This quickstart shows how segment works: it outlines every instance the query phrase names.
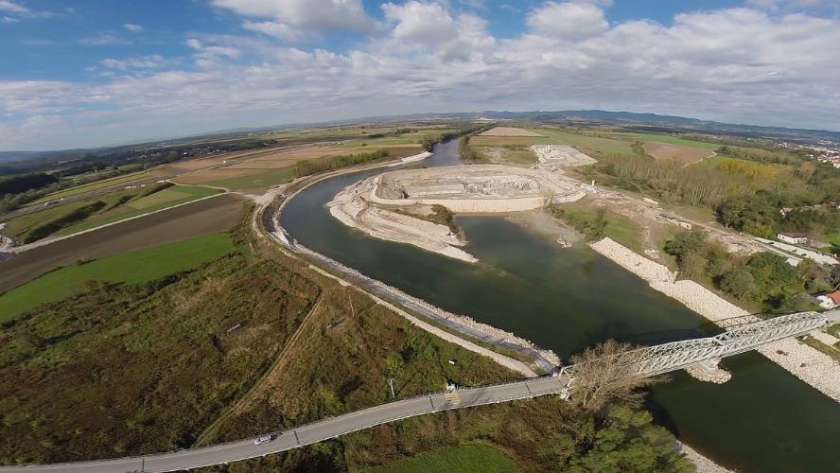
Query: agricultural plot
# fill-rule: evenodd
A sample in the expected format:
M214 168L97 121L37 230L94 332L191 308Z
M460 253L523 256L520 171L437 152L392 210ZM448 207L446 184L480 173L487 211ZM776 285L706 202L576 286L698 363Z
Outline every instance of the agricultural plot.
M101 258L120 253L180 241L198 236L227 231L241 220L243 211L243 202L234 196L226 195L172 209L94 231L47 245L38 249L17 255L0 263L0 292L4 292L27 282L47 272L63 266L73 265L80 260Z
M705 160L702 165L711 167L731 175L746 177L752 180L765 182L768 181L775 181L790 175L792 171L789 167L781 165L768 164L727 157L718 156Z
M35 204L78 196L90 192L105 190L111 188L119 188L136 184L142 182L155 180L160 178L167 173L159 169L151 171L143 171L139 172L93 182L78 186L73 187L47 195L35 201Z
M651 142L647 142L642 146L646 153L658 161L675 163L685 165L693 164L716 155L715 151L705 148L665 143Z
M199 187L175 186L150 195L134 198L121 205L110 208L106 207L104 211L93 215L77 223L59 230L55 235L60 236L68 235L102 225L160 210L165 208L183 204L220 193L218 190Z
M631 141L639 141L645 143L659 143L677 145L696 148L714 150L721 146L718 144L692 140L671 135L652 133L618 133L612 133L616 138Z
M55 302L84 291L88 281L135 284L156 280L165 276L188 270L216 259L235 250L229 235L223 234L213 234L184 241L112 256L90 262L66 267L49 273L22 286L16 288L0 296L0 323L6 322L25 312L32 310L43 304Z
M497 126L480 134L479 136L515 136L536 137L545 136L535 131L523 128L509 127L503 127Z
M362 146L356 143L352 146L346 145L306 145L256 153L223 166L199 170L179 177L177 181L183 184L203 184L238 190L262 189L294 180L296 176L295 165L300 162L354 154L368 153L379 150L386 150L392 158L398 158L408 156L422 152L422 148L416 144L381 144L386 139L377 139L372 146Z

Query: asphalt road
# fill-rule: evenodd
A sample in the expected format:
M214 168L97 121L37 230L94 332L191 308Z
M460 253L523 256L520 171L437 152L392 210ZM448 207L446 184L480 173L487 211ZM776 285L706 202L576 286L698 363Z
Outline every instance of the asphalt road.
M563 386L561 378L547 376L513 383L459 390L454 393L439 393L402 400L322 420L287 431L277 432L275 440L255 446L253 438L209 447L155 455L109 460L15 467L0 467L0 473L26 473L49 472L88 473L167 472L230 463L286 451L402 419L455 409L526 399L559 393Z

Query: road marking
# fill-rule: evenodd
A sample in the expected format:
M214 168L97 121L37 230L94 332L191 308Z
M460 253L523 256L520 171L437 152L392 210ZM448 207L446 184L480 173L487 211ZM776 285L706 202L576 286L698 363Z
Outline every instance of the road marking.
M297 444L300 446L302 445L299 439L296 429L292 431L296 440Z

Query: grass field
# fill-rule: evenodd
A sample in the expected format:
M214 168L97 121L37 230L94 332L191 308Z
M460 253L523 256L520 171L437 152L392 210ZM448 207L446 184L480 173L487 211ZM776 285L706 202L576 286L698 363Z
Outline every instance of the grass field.
M378 467L361 470L361 473L451 473L455 472L464 473L519 473L519 469L513 460L498 449L490 446L478 444L467 444L459 446L448 447L435 450Z
M0 296L0 322L9 321L23 313L44 304L58 301L85 290L86 281L96 281L133 284L145 282L190 269L215 259L234 250L230 237L224 234L216 234L196 238L177 243L116 255L87 263L58 269Z
M835 233L831 234L827 234L825 238L827 243L829 243L836 246L840 246L840 233Z
M142 171L93 182L78 186L73 187L47 195L33 202L38 203L75 196L81 194L114 186L127 185L133 182L149 179L156 176L149 171Z
M658 161L673 162L684 165L689 165L710 157L714 154L714 151L704 148L673 144L653 142L647 142L643 147L646 153Z
M472 137L470 141L470 146L480 153L497 153L494 148L501 150L500 160L523 163L524 152L528 152L528 147L535 144L556 144L569 145L594 158L610 155L625 156L637 154L633 147L632 142L595 135L591 133L576 133L567 129L551 128L546 127L530 130L543 136L492 136L480 135Z
M625 246L638 252L643 250L641 242L641 228L639 224L626 217L607 210L591 207L584 203L575 203L571 204L556 205L551 208L553 214L590 238L596 240L604 237L608 237Z
M710 150L715 150L721 146L718 144L691 140L672 135L651 133L614 133L614 136L632 141L640 141L644 143L651 143L649 142L670 144Z
M168 207L189 202L218 193L221 191L200 187L178 186L162 190L147 196L141 196L145 189L121 191L73 203L49 207L43 210L18 217L7 222L6 233L20 241L26 241L30 233L42 226L64 218L77 210L97 202L104 203L102 209L81 218L66 222L45 236L63 236L105 224L155 211Z
M74 233L106 224L160 210L165 208L190 202L219 193L220 191L203 187L181 186L174 186L144 197L135 198L118 207L95 214L84 220L64 228L57 232L56 236L70 235ZM115 200L114 196L109 200Z
M276 185L289 182L295 178L295 169L293 165L289 167L272 170L260 169L255 169L254 174L214 181L207 182L208 185L218 186L233 190L254 189L267 188Z

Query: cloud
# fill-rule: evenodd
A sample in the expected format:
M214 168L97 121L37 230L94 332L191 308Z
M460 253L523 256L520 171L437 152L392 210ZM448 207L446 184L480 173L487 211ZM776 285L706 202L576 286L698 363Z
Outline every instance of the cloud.
M242 23L245 28L289 41L295 41L308 37L317 36L336 31L370 32L374 27L375 23L366 13L361 0L213 0L213 6L231 11L251 19Z
M9 13L24 14L30 13L29 9L21 5L10 0L0 0L0 11Z
M537 9L528 14L527 23L530 28L538 34L570 40L586 38L605 32L609 29L609 24L601 7L594 3L584 2L565 2L561 3L547 2Z
M143 71L153 69L159 69L167 65L172 62L159 55L149 55L145 56L132 57L119 59L109 58L100 61L101 66L108 69L122 71Z
M122 25L124 29L132 33L139 33L144 31L143 27L139 25L130 23L126 23Z
M94 36L83 38L78 41L81 44L91 46L127 45L132 43L129 40L113 34L107 33L102 33Z
M401 113L508 109L512 110L598 108L679 114L726 121L840 130L840 86L836 80L840 75L840 21L801 13L785 14L752 7L677 14L668 24L644 20L604 24L595 9L606 8L607 3L546 3L525 14L530 29L514 38L494 38L482 17L453 8L442 2L414 1L384 4L381 28L364 43L339 52L318 48L289 47L261 34L225 35L192 34L183 40L191 52L190 61L147 56L111 59L98 65L110 71L113 77L94 83L0 81L0 127L5 127L3 147L77 146L171 135L226 128ZM63 117L76 132L71 135L45 126L35 135L36 117ZM558 12L588 12L571 25L563 14L554 22L544 22ZM15 139L14 128L26 124L28 132Z

